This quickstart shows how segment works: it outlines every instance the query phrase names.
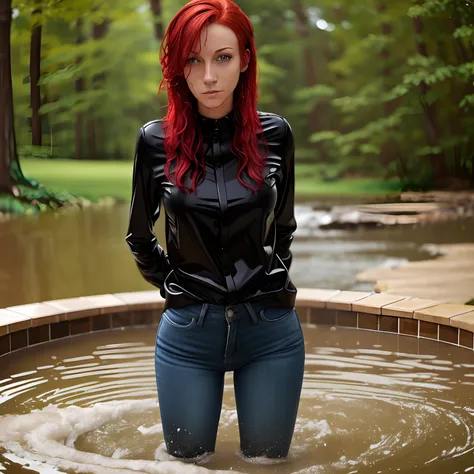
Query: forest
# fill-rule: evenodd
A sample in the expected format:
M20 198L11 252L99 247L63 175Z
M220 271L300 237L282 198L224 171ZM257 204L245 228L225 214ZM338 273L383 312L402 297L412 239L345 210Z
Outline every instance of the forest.
M308 177L318 176L327 181L357 177L398 179L402 190L433 189L466 189L474 185L474 0L337 0L236 0L254 24L259 64L259 109L284 115L292 125L297 146L296 167ZM40 185L21 171L28 159L85 161L131 161L136 133L141 124L166 114L166 96L157 92L161 77L159 62L159 46L168 21L187 2L176 0L0 0L0 194L24 196Z

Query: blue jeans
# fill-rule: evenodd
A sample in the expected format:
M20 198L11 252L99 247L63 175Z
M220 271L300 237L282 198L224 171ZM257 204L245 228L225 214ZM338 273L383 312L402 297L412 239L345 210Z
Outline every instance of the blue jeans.
M223 396L225 371L233 371L235 396L240 437L240 449L246 457L264 456L275 458L286 457L292 440L303 380L305 353L303 333L295 308L267 308L255 303L225 305L194 304L174 309L168 309L163 313L156 337L155 364L158 394L164 437L168 453L178 458L192 458L202 454L214 452Z

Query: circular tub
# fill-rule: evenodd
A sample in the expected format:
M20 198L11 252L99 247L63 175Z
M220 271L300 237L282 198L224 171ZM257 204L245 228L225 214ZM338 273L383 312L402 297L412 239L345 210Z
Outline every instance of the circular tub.
M318 289L299 289L296 307L305 335L307 353L302 398L289 458L277 463L268 459L246 460L239 454L237 422L231 375L226 375L224 401L215 454L187 464L170 458L164 449L153 369L153 345L164 302L157 291L99 295L0 308L0 471L15 473L27 469L39 472L238 472L259 473L468 472L474 469L474 353L473 349L474 307L389 294Z

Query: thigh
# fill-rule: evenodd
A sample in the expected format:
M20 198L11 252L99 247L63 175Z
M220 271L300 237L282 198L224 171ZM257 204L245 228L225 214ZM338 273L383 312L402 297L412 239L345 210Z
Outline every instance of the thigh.
M187 356L194 351L191 346L193 338L188 339L183 337L179 343L181 327L175 327L162 320L158 330L155 354L155 369L159 403L165 443L169 454L182 458L189 458L214 451L222 403L224 380L224 372L199 366L196 361L191 359L187 360ZM173 321L186 327L185 321L179 321L173 313ZM163 340L160 336L160 332L164 332L169 340ZM162 331L163 324L167 324L166 331ZM171 333L176 330L176 334Z
M265 456L275 458L287 456L294 430L303 380L305 355L303 337L301 333L300 341L285 347L281 346L279 350L261 356L234 372L234 382L239 424L241 447L243 454L250 457L259 456ZM277 324L281 325L277 332L285 331L286 325L295 323L290 321L280 320L276 316L272 322L269 318L262 322L262 326Z

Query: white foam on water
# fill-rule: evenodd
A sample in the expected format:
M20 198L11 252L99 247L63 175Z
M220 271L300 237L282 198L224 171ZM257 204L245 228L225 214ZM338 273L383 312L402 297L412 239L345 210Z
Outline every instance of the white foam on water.
M156 399L116 401L98 403L89 407L70 406L63 408L51 405L43 409L20 415L9 415L0 417L0 446L8 452L2 455L13 462L28 466L32 470L43 473L57 472L62 469L83 473L98 474L122 473L179 474L201 474L212 472L206 468L179 460L167 454L163 443L157 449L157 460L119 459L127 454L126 449L117 449L111 457L93 453L78 451L74 446L75 441L81 435L98 428L106 422L118 421L128 414L139 414L158 407ZM207 462L209 455L204 455L191 462ZM235 473L235 470L227 471L211 471L219 473Z
M162 426L161 424L157 424L150 427L140 426L137 429L141 434L145 436L158 434L162 433Z
M295 433L308 432L308 431L313 434L311 437L311 439L317 440L332 434L332 431L327 421L325 420L321 420L301 419L297 419L295 426ZM308 437L308 433L304 434Z
M167 452L165 443L163 441L158 447L155 452L155 459L158 461L171 461L175 460L185 464L194 463L201 464L205 464L211 461L214 457L214 453L210 453L206 452L201 455L183 460L184 459L179 459L171 455ZM233 470L228 472L234 472Z
M223 407L221 412L220 421L220 428L226 428L230 426L235 425L238 423L238 417L237 410L231 408Z
M312 467L305 468L296 472L292 473L295 474L318 474L324 471L324 468L320 466L310 466Z
M125 448L117 448L112 455L112 458L115 459L120 459L124 457L124 456L128 456L130 454L130 450L129 450Z
M41 474L52 474L65 473L54 467L46 465L42 463L37 463L29 460L25 460L13 454L9 453L4 455L5 458L17 464L22 465L23 469L35 471Z
M290 457L292 456L296 457L300 456L305 453L306 453L309 448L313 445L309 443L306 444L293 445L290 447L290 451L289 455Z
M250 458L245 456L242 452L238 451L236 454L243 460L248 463L252 464L265 465L272 465L285 463L289 462L289 458L291 457L285 458L270 458L263 456Z

